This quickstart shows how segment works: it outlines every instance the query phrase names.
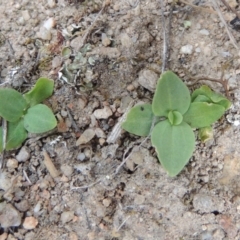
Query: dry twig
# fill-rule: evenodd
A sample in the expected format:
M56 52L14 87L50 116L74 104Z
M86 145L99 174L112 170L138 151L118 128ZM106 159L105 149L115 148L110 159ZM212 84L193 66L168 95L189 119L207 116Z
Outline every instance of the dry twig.
M55 167L51 159L46 151L44 149L43 153L44 159L44 163L51 176L54 178L58 176L59 176L59 172L58 171Z
M212 0L212 3L219 16L219 17L224 25L230 40L236 49L240 49L239 48L235 39L230 31L226 22L223 16L221 11L220 10L219 6L216 0Z

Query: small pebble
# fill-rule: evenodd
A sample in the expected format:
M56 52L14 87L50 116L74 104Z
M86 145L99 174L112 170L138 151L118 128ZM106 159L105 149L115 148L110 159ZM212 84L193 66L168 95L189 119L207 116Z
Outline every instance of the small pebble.
M111 203L112 202L110 198L107 198L103 199L103 204L105 207L109 207Z
M193 50L193 46L191 45L184 45L186 46L182 46L180 50L181 53L184 54L192 54Z
M99 139L99 144L102 146L105 144L106 140L102 138Z
M30 205L28 201L27 200L23 200L18 203L15 203L15 207L20 211L22 212L26 212L30 207Z
M23 12L22 10L22 16L25 21L28 21L31 17L28 10L24 10Z
M40 211L41 207L41 202L39 201L35 206L33 210L35 212L33 213L38 213Z
M50 29L54 28L55 24L56 26L56 20L55 22L54 18L49 18L46 22L45 20L43 27L48 30L52 30Z
M135 89L133 84L131 84L127 86L127 90L130 92L134 90Z
M5 202L1 202L0 205L0 223L2 228L16 227L20 225L21 223L21 214L10 204L6 204Z
M91 139L92 140L95 135L95 131L92 129L88 129L84 131L78 140L77 139L76 146L77 146L88 143Z
M217 210L217 209L211 197L206 194L196 194L193 199L193 205L196 211L199 211L203 213L209 213L214 211Z
M68 114L67 111L63 110L61 110L61 113L62 117L67 117Z
M200 34L208 36L209 35L209 31L205 29L203 29L199 31Z
M7 168L17 168L18 166L18 161L15 159L12 158L7 160L7 165L6 163Z
M113 115L111 108L107 106L106 106L102 109L98 109L93 112L95 113L93 113L97 120L98 119L106 119Z
M60 168L61 170L65 176L70 177L72 175L73 171L74 170L72 166L65 164L63 166L62 164Z
M38 220L36 218L32 217L27 217L24 219L23 226L24 228L28 230L34 229L38 224Z
M72 211L65 211L67 212L63 212L61 215L61 220L63 224L65 224L73 219L74 215L74 212Z
M36 36L41 39L44 40L48 40L49 42L52 38L51 32L47 29L45 27L41 27L39 31L40 32L37 32Z
M143 69L145 70L140 71L138 81L139 84L145 88L152 92L154 92L156 88L158 77L159 79L158 73L157 75L154 71L147 69Z
M106 134L104 132L101 128L96 128L95 131L97 137L100 138L106 138Z
M91 148L85 148L84 151L85 156L88 158L90 158L92 153L93 152L89 149Z
M56 4L55 0L48 0L48 5L51 9L52 8L56 6Z
M82 161L84 161L86 157L84 153L79 153L77 157L77 160Z
M111 44L111 40L109 39L105 33L102 33L101 40L103 45L105 46L109 46Z
M30 158L30 154L27 148L25 146L23 147L22 147L20 151L16 157L16 158L18 161L19 162L25 162Z

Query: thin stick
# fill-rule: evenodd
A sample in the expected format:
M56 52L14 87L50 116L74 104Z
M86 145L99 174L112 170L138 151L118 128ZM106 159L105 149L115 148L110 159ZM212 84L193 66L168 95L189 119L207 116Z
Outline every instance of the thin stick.
M104 1L102 9L101 9L97 15L92 23L88 28L85 33L82 39L78 48L79 51L83 46L85 43L88 36L90 32L93 28L94 27L96 22L102 13L105 8L106 4L105 5L105 1Z
M130 217L129 215L120 225L116 231L118 232L123 226Z
M228 87L227 83L228 85L228 81L223 79L221 75L221 79L216 79L209 77L205 77L201 76L203 77L193 78L191 78L196 80L193 83L189 84L188 85L188 86L192 86L196 84L198 82L203 80L215 82L222 84L223 87L225 91L227 97L230 98L230 96Z
M186 2L188 1L182 0L178 0L181 2L194 8L197 10L203 11L211 14L217 14L217 12L213 10L207 9L193 4Z
M230 40L236 49L240 49L239 48L235 39L232 34L229 30L228 26L221 12L218 4L216 0L212 0L212 3L219 16L219 17L224 25Z
M165 11L164 5L164 1L160 0L161 2L161 8L162 22L162 26L163 32L162 30L163 34L162 33L163 37L163 50L162 55L163 53L162 60L162 74L165 70L167 58L167 50L166 35L166 29L165 22L164 9Z
M50 158L48 154L44 149L43 153L44 159L44 163L51 176L54 178L58 176L59 176L59 172L58 171L55 167L53 163L51 158Z
M32 185L32 183L28 177L27 174L25 170L23 170L23 172L24 176L30 185Z
M222 0L223 4L230 10L234 13L235 13L238 18L240 19L240 14L236 11L237 10L233 8L224 0Z

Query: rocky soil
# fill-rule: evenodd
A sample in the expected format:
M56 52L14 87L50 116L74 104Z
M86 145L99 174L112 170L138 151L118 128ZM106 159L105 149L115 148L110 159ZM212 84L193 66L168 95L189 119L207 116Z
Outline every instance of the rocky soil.
M240 45L240 32L231 28L229 22L237 16L223 5L219 8L236 42L235 46L229 38L224 24L210 1L176 1L112 0L71 0L45 0L41 1L19 0L0 0L0 87L10 87L24 92L30 89L39 77L44 76L55 80L55 88L53 96L45 102L54 112L59 123L56 131L38 136L30 136L21 148L2 154L5 165L0 171L0 240L48 240L168 240L172 239L185 240L203 240L240 239L240 152L239 148L240 134L240 91L239 87ZM159 163L149 140L139 147L143 139L115 129L121 118L131 105L141 101L146 102L151 101L157 80L162 72L163 64L182 78L189 86L199 77L229 80L227 93L221 84L209 81L201 81L188 88L192 90L204 83L210 86L215 91L228 94L233 104L231 108L221 120L214 125L214 139L204 144L198 141L196 149L192 158L181 174L174 178L169 177ZM124 153L132 150L132 155L124 165L120 168ZM168 46L168 61L164 62L163 47L166 41ZM52 162L56 169L55 175L46 166L46 161ZM238 1L232 0L228 2L233 9L238 9Z

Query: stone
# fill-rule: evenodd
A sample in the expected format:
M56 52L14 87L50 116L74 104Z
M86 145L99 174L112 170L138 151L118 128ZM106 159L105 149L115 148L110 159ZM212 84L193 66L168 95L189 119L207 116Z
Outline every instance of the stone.
M2 228L16 227L20 225L21 223L21 214L10 204L6 204L5 202L1 202L3 203L0 203L0 223Z
M105 207L109 207L111 203L112 202L110 198L107 198L103 199L103 204Z
M145 70L140 71L138 81L140 85L152 92L154 92L156 88L157 82L157 81L159 77L154 71L147 69L143 69Z
M31 18L30 14L28 10L24 10L23 12L22 10L22 16L25 21L27 21Z
M212 197L206 194L196 194L193 199L193 205L195 210L200 212L203 213L210 213L216 210L217 210L217 208L213 201Z
M25 162L30 158L30 154L28 150L25 146L23 146L20 151L16 157L16 158L18 161L19 162Z
M111 40L109 39L105 33L102 33L101 39L103 46L107 47L108 46L111 44Z
M49 19L45 21L43 27L48 30L50 30L55 27L56 23L55 19L53 18L49 18Z
M74 169L72 169L74 168L66 164L63 165L61 165L61 170L65 176L70 177L72 174Z
M37 32L36 36L41 39L44 40L48 40L49 42L52 38L52 36L50 30L46 29L45 27L41 27L39 31L40 32Z
M209 35L209 31L205 29L201 29L199 32L200 34L208 36Z
M98 109L93 112L95 113L93 113L96 119L108 119L113 114L111 108L107 106L106 106L102 109Z
M7 168L9 168L13 169L18 167L18 161L15 159L12 158L7 160L7 165L6 163Z
M47 2L49 7L52 8L56 6L56 4L55 0L48 0Z
M24 228L28 230L30 230L36 228L36 227L38 224L38 220L36 218L32 217L27 217L24 219L23 226Z
M0 172L0 189L4 190L5 191L6 191L12 186L11 181L11 179L9 175L5 172Z
M63 212L61 215L61 220L63 224L65 224L73 219L74 215L74 212L72 211L65 211L67 212Z
M29 202L27 200L23 200L18 203L15 203L15 207L20 211L23 212L27 212L25 211L29 210L30 206Z
M82 161L84 161L86 157L87 156L83 153L79 153L77 157L77 160Z
M189 45L182 46L180 50L180 53L185 54L190 54L188 55L192 54L193 50L193 46L189 44Z
M88 129L84 131L78 140L77 139L76 146L77 146L88 143L95 135L95 131L92 129Z
M104 132L101 128L96 128L95 131L97 137L100 138L106 138L106 134Z

